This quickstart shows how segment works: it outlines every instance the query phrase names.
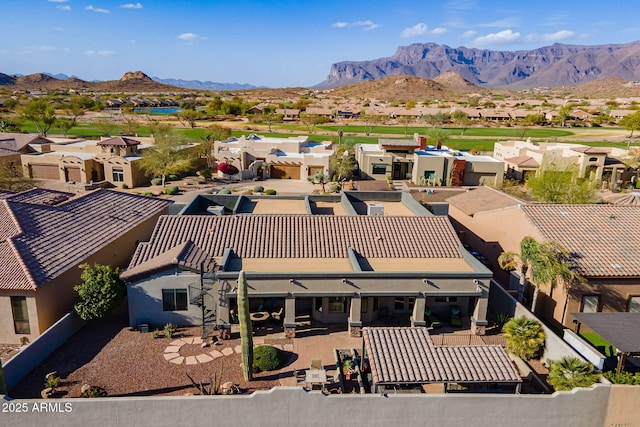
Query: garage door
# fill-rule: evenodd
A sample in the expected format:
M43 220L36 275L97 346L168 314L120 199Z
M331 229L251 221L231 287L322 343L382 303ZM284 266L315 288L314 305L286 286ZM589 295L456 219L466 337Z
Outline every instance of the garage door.
M489 185L495 183L496 175L487 173L470 173L466 172L464 175L463 185L472 185L476 186L481 185Z
M35 179L59 180L60 178L59 170L57 165L46 165L42 164L40 165L32 165L31 167L32 173L32 177Z
M310 166L308 169L308 176L314 176L318 171L322 172L324 171L324 167L322 166Z
M272 165L271 174L271 178L280 179L300 179L300 165Z
M81 172L80 167L67 167L65 171L66 180L67 182L71 181L76 182L82 182L81 176Z

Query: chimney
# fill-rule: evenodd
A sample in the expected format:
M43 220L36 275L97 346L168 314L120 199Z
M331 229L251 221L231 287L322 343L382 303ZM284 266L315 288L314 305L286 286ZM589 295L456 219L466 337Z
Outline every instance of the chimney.
M425 136L420 136L418 137L419 143L419 149L422 151L426 150L426 142L427 140Z
M439 150L442 149L442 141L438 140L437 142L437 146L435 147Z

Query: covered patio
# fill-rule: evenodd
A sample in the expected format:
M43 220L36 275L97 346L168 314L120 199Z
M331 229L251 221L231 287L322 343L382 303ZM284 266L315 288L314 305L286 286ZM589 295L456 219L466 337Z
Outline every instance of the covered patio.
M618 361L616 371L618 374L624 370L626 358L640 356L640 313L624 312L612 312L582 313L571 313L577 321L576 333L580 333L581 324L583 324L602 337L617 349L617 353Z
M522 379L515 366L503 348L497 345L454 346L435 346L426 328L382 328L363 328L363 358L368 360L371 371L371 388L373 392L434 392L469 392L520 393Z

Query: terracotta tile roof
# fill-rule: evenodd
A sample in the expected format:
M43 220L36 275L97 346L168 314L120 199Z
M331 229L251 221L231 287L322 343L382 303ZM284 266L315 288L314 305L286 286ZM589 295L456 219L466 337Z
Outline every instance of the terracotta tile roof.
M477 187L479 188L469 190L463 193L447 198L446 202L460 210L467 215L472 216L478 212L494 210L516 206L525 202L514 197L493 189L486 187Z
M170 201L105 190L98 190L54 206L22 202L18 195L0 201L0 289L36 290L67 270L74 267L89 256L128 232L142 222L159 213L169 205Z
M640 206L629 206L598 204L592 205L537 205L523 205L521 208L525 215L547 240L555 240L563 244L572 254L580 274L587 277L601 277L640 276Z
M109 138L101 141L95 144L101 146L103 145L108 146L132 146L139 145L141 142L130 138L119 136L115 137Z
M63 192L59 191L37 188L18 193L15 193L8 198L13 202L36 204L50 206L64 202L76 195L73 193Z
M167 267L172 265L185 267L189 269L199 271L204 263L204 271L213 271L215 266L215 260L203 251L195 244L190 240L178 245L164 253L123 272L120 276L126 280L133 280L138 277L148 275L154 272L160 271Z
M571 149L572 151L589 154L607 154L611 151L609 148L601 147L596 147L585 146L581 147L575 147Z
M363 328L363 335L365 350L369 360L374 383L394 383L398 384L444 382L480 383L485 382L520 382L521 378L502 346L465 346L461 347L435 346L432 341L426 328Z
M211 256L220 257L226 248L232 248L241 258L347 258L349 246L365 258L461 258L460 241L447 217L407 217L286 215L186 216L161 216L149 242L139 245L129 267L133 268L158 256L189 240Z

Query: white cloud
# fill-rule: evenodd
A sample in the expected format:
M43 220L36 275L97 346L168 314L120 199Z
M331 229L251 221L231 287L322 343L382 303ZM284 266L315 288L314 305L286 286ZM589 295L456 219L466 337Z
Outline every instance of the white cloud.
M93 50L92 50L85 51L85 54L88 55L107 56L114 55L115 53L115 51L109 50L97 50L99 51Z
M336 28L357 27L365 27L361 30L366 31L374 30L379 27L379 25L370 20L365 20L363 21L358 21L350 23L340 21L333 24L332 23L332 27Z
M101 8L97 8L92 5L90 5L85 8L85 9L91 11L98 13L102 13L106 14L110 13L110 11L106 9Z
M524 41L530 43L553 43L558 42L563 40L577 38L574 32L567 30L562 30L554 33L544 34L539 35L535 33L529 34L524 37Z
M66 11L70 11L71 10L71 6L67 5L58 5L60 6L56 6L56 8L62 10Z
M428 29L427 25L424 23L418 23L412 27L406 28L401 32L400 36L403 38L408 38L415 37L423 35L427 33Z
M126 3L128 4L123 4L120 6L121 8L130 9L142 9L143 7L144 6L140 3Z
M53 30L58 31L65 31L65 28L63 27L57 26L59 27L54 27Z
M449 31L445 28L441 27L437 27L430 31L429 33L433 35L439 35L447 33Z
M194 33L181 33L177 38L184 41L188 42L188 44L193 44L195 41L200 40L207 40L207 37L201 36Z
M41 45L39 46L32 46L29 48L31 51L50 52L68 52L71 50L68 48L62 48L51 46L45 45Z
M443 6L447 9L456 10L469 10L477 8L477 6L476 1L472 0L452 0L448 2Z
M496 45L508 43L518 40L521 36L521 32L514 32L509 29L497 33L493 33L483 36L479 37L474 40L475 44L480 45Z
M519 27L520 23L518 18L507 18L505 19L483 23L476 25L479 27L491 27L496 28L515 27Z
M467 38L471 38L476 36L477 34L477 32L473 30L469 30L462 33L462 37Z

